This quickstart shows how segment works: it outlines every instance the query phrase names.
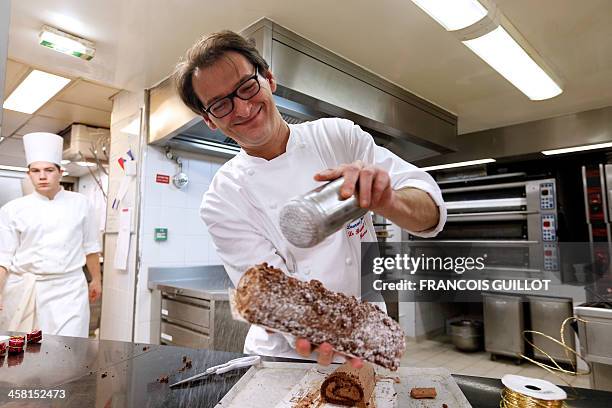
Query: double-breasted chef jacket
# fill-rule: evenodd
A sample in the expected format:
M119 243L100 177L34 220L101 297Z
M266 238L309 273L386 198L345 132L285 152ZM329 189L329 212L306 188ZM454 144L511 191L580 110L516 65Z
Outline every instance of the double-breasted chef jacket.
M289 126L290 132L286 152L270 160L251 156L242 151L220 168L203 198L200 213L207 226L217 251L233 284L237 285L242 274L253 265L266 262L299 279L305 280L318 279L328 289L360 297L360 243L377 241L370 213L350 223L312 248L299 248L292 245L283 237L279 225L279 211L286 202L323 184L313 179L314 173L358 160L381 167L389 173L393 190L412 187L428 192L439 208L439 222L433 229L423 232L413 231L414 236L433 237L443 228L446 220L446 208L439 188L430 175L405 161L386 149L375 144L372 136L350 121L336 118L327 118ZM287 338L279 334L271 334L256 326L251 326L244 345L245 353L299 358Z
M0 313L0 329L25 332L39 327L45 333L70 336L87 337L90 318L87 282L83 270L87 254L100 252L97 223L89 201L84 195L61 189L52 200L36 192L9 202L0 209L0 264L10 272L2 294L3 309Z

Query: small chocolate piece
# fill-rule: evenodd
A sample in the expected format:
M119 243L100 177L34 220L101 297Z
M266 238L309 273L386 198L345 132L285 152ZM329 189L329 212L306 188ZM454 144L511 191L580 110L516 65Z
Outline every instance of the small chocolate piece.
M150 347L148 346L144 346L142 349L142 351L146 351L150 349Z
M105 372L101 374L101 378L105 378L109 375L107 374L109 373Z
M160 383L168 383L169 381L169 376L165 375L163 376L161 376L156 380Z
M389 317L375 305L357 300L354 296L328 290L317 279L306 282L287 276L279 269L273 268L264 263L248 269L241 278L236 291L235 302L238 313L249 322L307 339L314 345L329 342L336 351L356 356L395 371L398 367L405 348L404 334L399 324Z
M358 369L353 368L350 363L346 362L326 378L322 385L320 391L322 400L330 403L345 406L354 406L365 407L369 401L375 386L376 378L374 369L371 364L365 363L362 368Z
M437 394L435 388L431 387L432 388L412 388L410 392L410 396L415 399L431 399L436 398Z
M442 406L442 408L448 408L447 404L444 403Z

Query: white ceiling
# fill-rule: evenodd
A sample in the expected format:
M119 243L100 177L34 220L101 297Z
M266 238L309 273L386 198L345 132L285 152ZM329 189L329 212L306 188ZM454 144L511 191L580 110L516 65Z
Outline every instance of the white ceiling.
M32 114L26 114L6 109L3 109L1 136L6 138L0 142L0 164L14 166L25 166L25 155L21 139L27 133L44 131L54 133L59 133L73 123L81 123L96 127L110 128L112 105L111 97L119 90L114 88L97 84L81 78L69 78L73 80L49 101ZM5 92L8 96L31 70L31 66L9 59L7 65L5 84ZM65 166L72 176L78 177L88 173L88 169L70 164ZM49 72L62 74L49 67L39 67Z
M300 2L273 0L185 0L177 2L158 0L34 0L22 1L12 0L9 57L39 67L47 67L54 72L86 79L116 88L137 89L150 86L167 76L182 53L201 35L227 28L238 31L265 15L282 25L458 115L460 133L464 133L612 105L612 0L496 0L499 7L537 51L553 66L565 82L565 93L551 100L536 102L530 101L409 0L313 0ZM72 32L95 42L97 50L95 58L88 62L56 53L37 45L36 36L43 23Z

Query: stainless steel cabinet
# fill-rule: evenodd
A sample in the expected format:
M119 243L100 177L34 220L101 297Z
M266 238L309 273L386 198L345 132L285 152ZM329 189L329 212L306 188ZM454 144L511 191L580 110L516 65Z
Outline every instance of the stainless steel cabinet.
M248 331L249 325L245 323L234 320L231 315L228 300L221 299L217 296L210 296L190 290L186 295L184 290L169 287L165 287L162 291L160 344L164 344L196 348L203 348L221 351L243 352L244 340Z
M612 391L612 309L607 309L599 307L592 307L581 305L574 309L576 317L581 318L578 322L581 354L591 365L591 370L590 382L592 388L603 390Z
M517 357L525 352L525 346L522 334L524 327L524 312L523 303L520 297L493 293L483 293L484 333L485 331L485 351L492 353L492 359L496 355L503 355Z
M572 304L572 300L565 298L558 298L539 296L529 296L529 311L531 323L531 329L543 333L560 341L560 329L562 324L565 319L573 315ZM566 352L564 348L550 340L540 335L533 334L533 344L547 353L558 362L564 362L576 365L576 358L574 354ZM564 337L566 344L573 349L575 349L575 334L568 323L565 328ZM534 357L545 360L549 357L534 347Z

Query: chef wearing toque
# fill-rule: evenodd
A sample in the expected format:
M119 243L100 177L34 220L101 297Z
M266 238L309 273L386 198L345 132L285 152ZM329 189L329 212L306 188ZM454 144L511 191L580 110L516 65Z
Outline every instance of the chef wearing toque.
M82 194L66 191L60 185L61 173L60 164L63 148L63 140L60 136L49 133L30 133L23 137L29 177L35 189L33 193L9 202L0 209L0 330L27 332L39 327L45 333L68 336L87 337L90 317L88 298L94 301L101 296L101 284L99 254L101 247L98 241L96 218L86 197ZM88 287L83 268L86 263L93 279Z

